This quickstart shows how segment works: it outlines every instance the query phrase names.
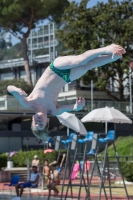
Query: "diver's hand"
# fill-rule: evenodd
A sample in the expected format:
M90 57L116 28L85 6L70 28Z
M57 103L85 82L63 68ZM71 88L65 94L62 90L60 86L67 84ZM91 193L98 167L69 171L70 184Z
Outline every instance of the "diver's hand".
M74 106L73 110L78 111L82 109L85 105L85 99L81 97L80 97L76 99L76 102Z

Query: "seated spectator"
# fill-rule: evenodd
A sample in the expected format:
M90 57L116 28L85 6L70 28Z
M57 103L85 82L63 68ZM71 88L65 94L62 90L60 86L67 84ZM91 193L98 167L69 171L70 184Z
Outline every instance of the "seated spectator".
M50 166L55 165L55 168L53 170L53 180L48 184L47 185L48 190L49 188L49 193L52 189L53 191L54 189L55 195L58 195L59 192L57 188L55 187L60 184L59 176L62 169L62 166L66 156L66 154L63 154L63 156L60 164L56 161L55 161L48 165Z
M44 161L43 174L47 185L48 183L49 185L51 177L50 176L51 172L50 174L51 170L51 166L50 168L48 160L46 160Z
M39 159L37 155L35 155L32 161L32 166L37 166L37 170L39 171L40 160Z
M11 200L21 200L21 197L23 193L23 189L27 187L33 187L37 186L40 179L40 173L38 173L37 168L37 166L34 166L32 167L33 173L31 173L30 180L26 182L18 184L15 186L16 190L16 194L17 196Z

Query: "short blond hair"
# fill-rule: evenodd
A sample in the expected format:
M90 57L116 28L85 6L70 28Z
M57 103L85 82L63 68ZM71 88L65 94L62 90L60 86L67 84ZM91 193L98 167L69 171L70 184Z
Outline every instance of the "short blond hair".
M45 126L45 128L41 130L36 130L33 126L31 122L31 128L32 132L37 138L42 140L46 140L47 136L45 135L47 135L51 132L47 129L49 128L49 124Z

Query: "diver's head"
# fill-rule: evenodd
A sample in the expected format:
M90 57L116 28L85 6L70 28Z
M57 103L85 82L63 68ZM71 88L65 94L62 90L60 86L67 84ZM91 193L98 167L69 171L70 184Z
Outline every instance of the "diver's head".
M36 114L32 116L32 126L34 130L43 130L47 124L48 122L49 124L49 118L48 120L47 115L43 114L45 113L40 112L36 113Z
M46 135L48 135L49 131L48 132L49 122L49 118L46 117L48 116L42 113L43 112L39 112L37 113L34 115L33 115L32 119L31 128L33 133L37 138L42 140L46 140Z

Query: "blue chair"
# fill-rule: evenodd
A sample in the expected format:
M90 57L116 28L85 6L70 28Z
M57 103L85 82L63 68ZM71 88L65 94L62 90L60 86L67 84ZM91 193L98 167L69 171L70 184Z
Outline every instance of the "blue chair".
M53 148L54 142L53 138L49 138L48 143L48 148Z
M79 138L78 143L84 143L88 141L92 141L94 132L88 132L85 138L84 139L80 139Z
M110 130L105 138L99 138L99 142L102 143L110 142L115 140L115 131L114 130Z
M68 144L72 142L74 134L75 136L76 134L75 133L71 133L68 139L66 140L61 140L61 144L62 142L64 144L66 148L68 148Z
M87 153L85 154L89 156L94 156L95 154L95 153L94 149L89 149L91 150Z
M54 142L53 138L49 138L48 143L53 143Z
M11 179L10 183L8 184L3 184L3 196L4 194L5 185L6 187L7 185L10 191L10 195L12 195L12 187L13 187L18 184L20 177L19 175L14 175Z

